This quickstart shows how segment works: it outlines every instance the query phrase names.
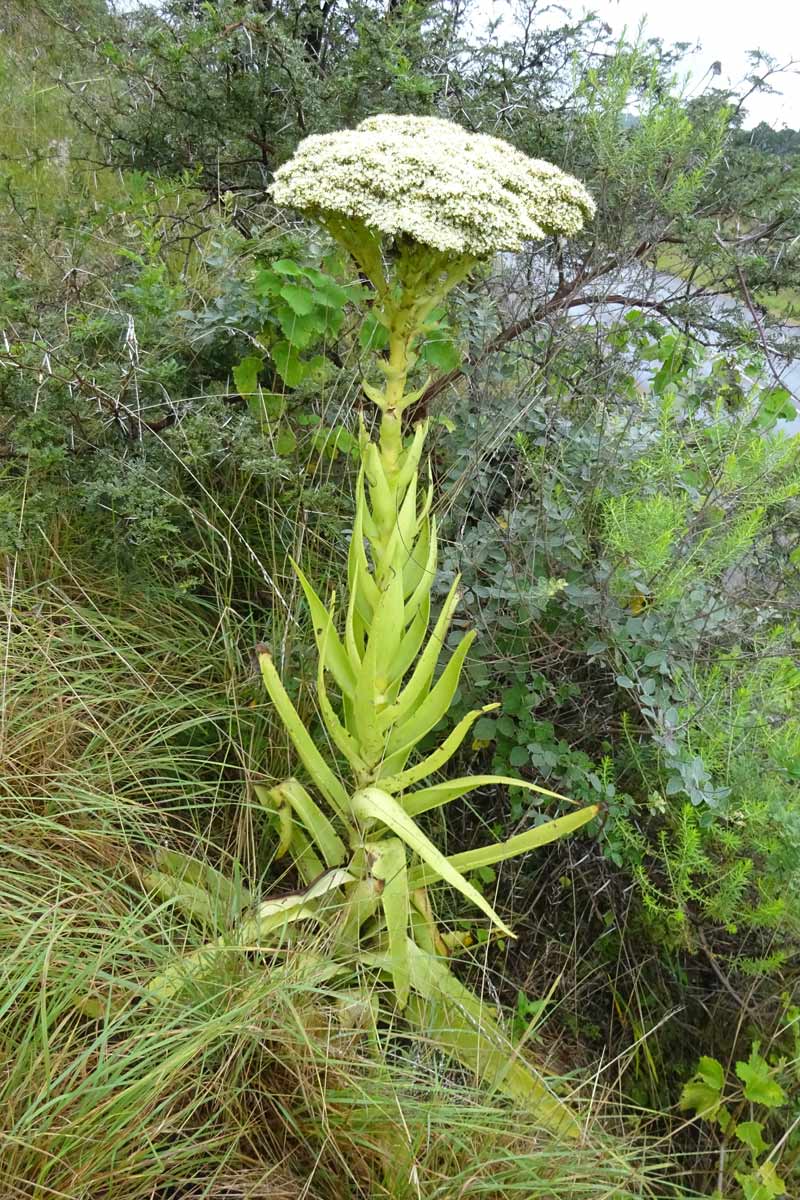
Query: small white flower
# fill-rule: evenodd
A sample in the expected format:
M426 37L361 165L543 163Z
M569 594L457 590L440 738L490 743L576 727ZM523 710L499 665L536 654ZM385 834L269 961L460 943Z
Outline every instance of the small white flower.
M367 119L354 129L310 137L301 142L293 158L278 169L270 190L276 203L290 205L316 218L353 218L391 238L405 237L448 254L486 257L500 250L518 250L525 241L577 233L596 208L583 184L546 161L531 159L501 139L470 132L449 121L426 117L379 115Z

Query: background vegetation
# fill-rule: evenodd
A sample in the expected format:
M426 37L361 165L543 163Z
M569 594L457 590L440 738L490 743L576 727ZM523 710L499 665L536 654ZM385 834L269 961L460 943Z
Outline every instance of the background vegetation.
M800 746L797 594L800 473L787 368L800 345L791 318L800 311L800 134L744 126L743 99L710 88L687 99L676 82L680 50L647 41L614 43L596 19L552 21L525 4L513 33L482 30L461 2L177 1L115 15L99 0L9 2L0 16L0 228L0 576L3 670L0 719L0 1056L2 1192L10 1197L614 1197L712 1194L758 1200L797 1193L800 1143ZM469 944L459 968L492 1007L505 1004L524 1043L582 1115L585 1142L565 1148L484 1094L401 1025L377 1029L347 1009L347 986L310 985L300 955L277 974L253 959L159 1010L141 1003L142 987L209 931L151 886L154 855L171 846L220 871L221 927L255 897L289 888L252 786L287 774L289 750L257 678L252 647L268 642L310 727L320 730L310 697L311 635L288 555L341 591L350 522L362 358L380 343L363 284L322 236L272 209L264 188L302 136L352 124L376 111L446 115L577 173L598 200L598 215L583 237L495 264L456 296L420 367L432 377L418 406L433 417L444 590L457 570L467 583L464 623L481 630L450 720L498 698L454 771L515 773L603 810L578 837L473 879L519 934L516 944L492 940L444 893L440 908ZM437 837L458 850L520 831L552 815L524 793L491 788L449 810ZM328 300L299 315L278 298L287 261L313 278ZM754 54L751 87L780 86L774 62Z

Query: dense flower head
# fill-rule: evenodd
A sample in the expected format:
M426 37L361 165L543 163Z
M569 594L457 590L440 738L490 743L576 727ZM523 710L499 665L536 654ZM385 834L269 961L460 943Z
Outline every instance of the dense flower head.
M377 115L362 122L357 128L305 138L289 161L277 170L271 190L275 203L290 205L316 218L353 218L389 237L405 237L447 253L486 257L499 250L518 250L524 242L552 235L574 235L594 212L595 205L582 183L546 161L531 159L501 139L470 132L449 121L428 117Z

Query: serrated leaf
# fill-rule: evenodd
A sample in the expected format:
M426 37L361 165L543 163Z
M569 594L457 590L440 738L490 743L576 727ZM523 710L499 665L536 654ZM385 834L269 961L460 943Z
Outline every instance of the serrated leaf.
M693 1080L684 1085L679 1102L680 1110L690 1110L695 1112L697 1116L713 1121L718 1109L720 1100L719 1091L699 1080Z
M719 1093L723 1089L725 1081L725 1076L723 1067L717 1059L707 1056L701 1056L699 1060L696 1075L698 1076L711 1087L715 1088Z
M751 1120L739 1122L735 1127L735 1133L737 1138L751 1149L754 1158L768 1148L768 1143L764 1141L762 1134L764 1128L763 1123Z
M697 1070L693 1078L684 1086L679 1103L681 1110L694 1110L698 1116L711 1120L715 1119L720 1108L725 1080L723 1067L716 1059L703 1055L699 1060Z
M286 276L301 276L305 274L304 268L290 259L280 259L272 263L271 267L273 271Z
M313 279L314 287L313 298L317 304L336 310L341 310L351 297L347 290L330 277L320 274ZM353 295L353 299L358 298Z
M288 387L297 387L305 376L306 366L299 357L294 347L286 340L280 340L271 349L271 354L277 370Z
M772 1076L769 1064L758 1052L758 1046L754 1044L748 1062L738 1061L735 1068L737 1076L743 1081L745 1097L753 1103L761 1104L768 1108L776 1108L787 1102L786 1093Z
M279 429L275 438L275 449L277 454L281 457L287 457L293 454L297 446L297 438L294 432L290 426L284 423Z
M320 312L312 312L304 316L300 316L287 304L282 303L276 306L273 311L285 340L296 350L306 349L312 341L324 333L326 328L326 321Z
M421 359L444 372L448 372L458 367L462 357L457 345L450 338L439 338L426 341L421 350Z
M747 1174L736 1172L736 1178L741 1186L745 1200L774 1200L778 1197L786 1195L786 1189L785 1182L778 1175L774 1165L770 1162L762 1164L757 1171Z

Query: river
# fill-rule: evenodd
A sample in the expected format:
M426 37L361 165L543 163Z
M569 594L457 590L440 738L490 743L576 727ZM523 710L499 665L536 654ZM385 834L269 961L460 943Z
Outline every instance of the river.
M653 274L642 268L632 268L602 281L603 295L620 294L645 297L650 301L673 301L686 295L686 282L680 278L664 273ZM780 422L780 427L790 434L800 434L800 324L787 324L780 327L780 335L785 339L798 339L798 358L793 360L783 357L777 352L770 354L773 372L765 365L764 383L775 383L777 374L781 383L789 392L798 411L795 418ZM596 302L588 306L579 306L572 309L570 315L579 320L590 320L611 323L620 319L621 305ZM750 324L754 323L748 307L730 296L712 297L706 302L717 316L743 318ZM767 334L768 340L775 335L771 329ZM715 341L714 335L709 335L709 341Z

